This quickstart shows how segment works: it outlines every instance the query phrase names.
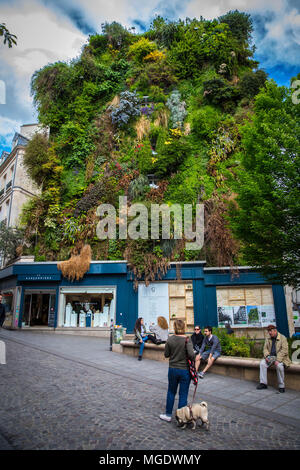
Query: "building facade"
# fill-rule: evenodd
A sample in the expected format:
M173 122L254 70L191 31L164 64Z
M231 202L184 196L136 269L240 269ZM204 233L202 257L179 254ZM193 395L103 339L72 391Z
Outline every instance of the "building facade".
M137 318L142 316L147 327L161 315L166 317L172 332L174 319L184 319L188 331L193 331L194 325L198 324L203 327L207 325L223 327L228 322L238 335L248 333L250 337L263 338L268 324L275 323L282 334L289 336L294 333L287 311L285 292L283 286L271 283L249 267L239 267L237 276L232 276L229 268L205 268L205 262L192 262L172 263L163 279L152 282L147 286L141 281L135 291L132 274L128 269L127 261L92 261L90 268L81 281L70 282L63 277L55 262L17 262L0 271L0 289L4 297L7 313L4 326L10 328L49 328L62 332L70 332L77 329L98 332L108 332L111 321L126 328L128 332L132 332Z
M11 152L2 152L0 159L0 222L4 222L7 226L14 227L18 226L18 221L23 204L30 198L40 193L40 189L36 185L29 177L24 166L23 160L26 146L32 136L37 132L43 131L38 124L31 124L21 126L20 133L15 133L12 144L12 148Z

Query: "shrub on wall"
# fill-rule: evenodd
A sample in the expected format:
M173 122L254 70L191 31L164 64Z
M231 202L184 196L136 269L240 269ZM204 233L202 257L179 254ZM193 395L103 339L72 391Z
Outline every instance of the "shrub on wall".
M142 63L143 59L147 57L149 58L149 55L154 52L157 48L155 43L146 38L143 37L129 47L129 54L128 52L129 57L133 59L137 64Z
M183 122L185 118L187 113L186 108L186 103L180 99L181 97L180 93L178 90L174 90L167 101L166 105L169 109L171 114L170 116L173 129L174 128L183 126Z
M127 91L120 93L120 100L119 104L116 108L112 108L111 115L112 123L118 127L124 127L130 120L132 118L140 115L140 105L139 100L135 92Z
M232 356L246 357L250 357L250 346L249 342L246 337L240 337L238 338L233 335L228 335L225 328L213 328L213 333L219 338L221 345L223 355Z

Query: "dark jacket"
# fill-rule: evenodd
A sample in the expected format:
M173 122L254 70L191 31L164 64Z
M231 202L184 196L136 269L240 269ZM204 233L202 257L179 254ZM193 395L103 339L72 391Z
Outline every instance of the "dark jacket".
M0 326L2 326L4 322L5 318L6 310L5 311L5 307L1 302L0 305Z
M200 331L198 334L194 333L191 336L191 342L192 340L194 350L198 351L199 352L203 342L204 338L203 334Z

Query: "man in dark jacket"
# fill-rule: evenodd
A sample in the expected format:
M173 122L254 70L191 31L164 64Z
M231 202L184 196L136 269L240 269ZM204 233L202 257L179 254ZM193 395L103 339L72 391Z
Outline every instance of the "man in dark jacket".
M204 328L204 333L205 337L201 347L199 355L199 359L207 360L208 362L206 366L203 371L198 374L200 378L203 378L207 370L212 366L214 362L221 354L221 347L220 342L217 336L212 334L212 327L208 326ZM207 347L207 350L204 349Z
M1 293L0 296L0 327L1 329L5 319L5 308L3 304L2 303L2 297L3 297Z

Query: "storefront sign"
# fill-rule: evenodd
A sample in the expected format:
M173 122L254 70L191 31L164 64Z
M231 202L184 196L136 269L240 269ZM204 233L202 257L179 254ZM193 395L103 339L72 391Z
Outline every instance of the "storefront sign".
M32 274L30 275L20 275L18 276L18 280L23 281L54 281L62 279L60 274Z

